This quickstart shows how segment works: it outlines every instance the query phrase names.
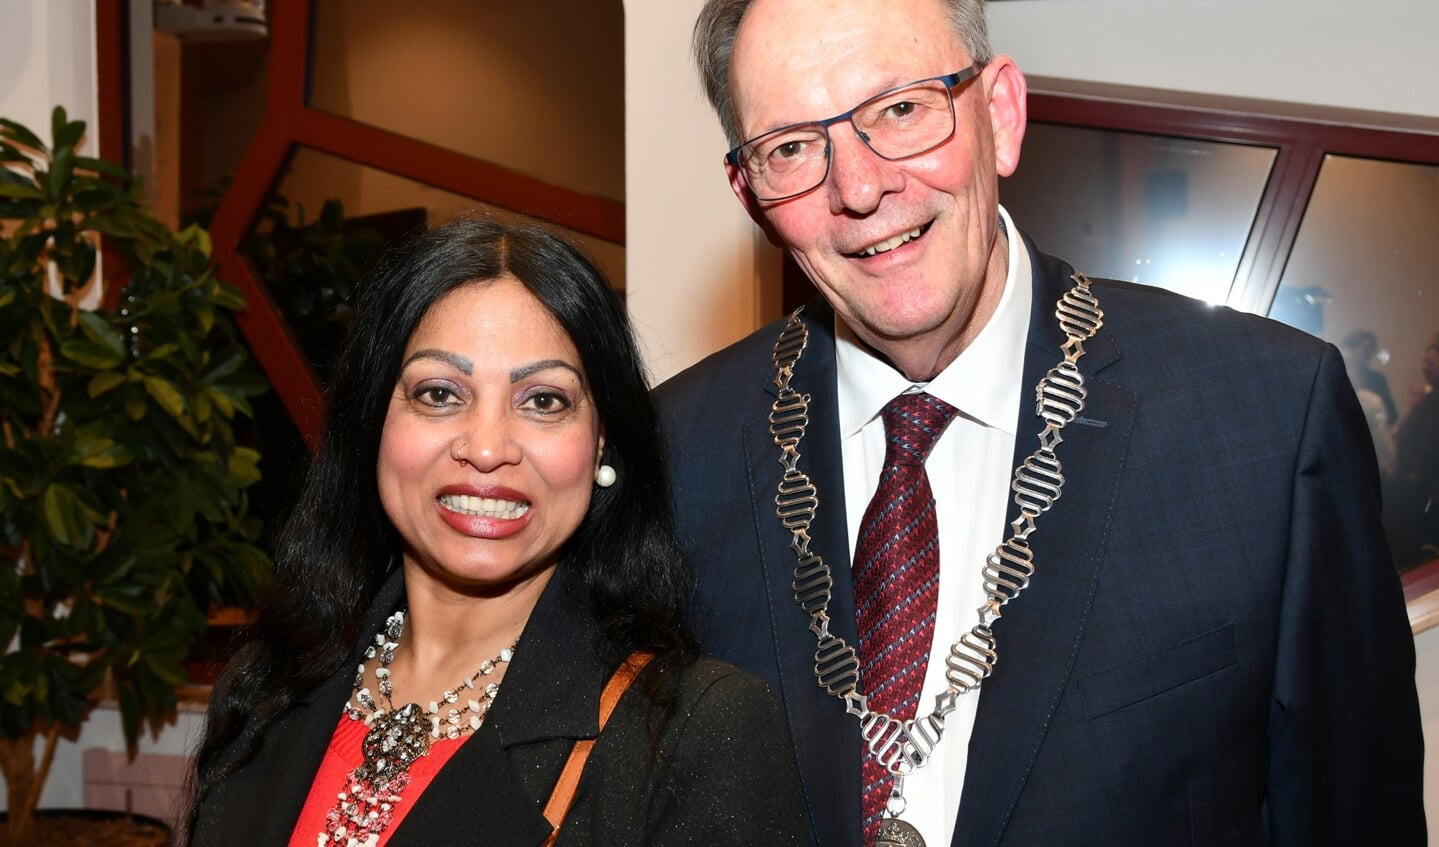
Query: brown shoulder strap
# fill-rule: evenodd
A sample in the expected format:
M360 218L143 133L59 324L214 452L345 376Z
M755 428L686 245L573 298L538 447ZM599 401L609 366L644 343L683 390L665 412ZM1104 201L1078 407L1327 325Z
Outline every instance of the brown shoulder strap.
M545 847L551 847L557 838L559 829L573 802L578 784L587 759L595 743L594 738L576 742L542 814L554 829L545 843ZM614 672L601 694L599 708L599 730L603 729L622 696L645 666L655 657L652 653L635 651Z

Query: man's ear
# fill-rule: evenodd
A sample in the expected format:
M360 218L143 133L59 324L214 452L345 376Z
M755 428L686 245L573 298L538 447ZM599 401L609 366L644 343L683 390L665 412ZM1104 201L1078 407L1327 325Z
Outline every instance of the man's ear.
M752 220L758 225L765 234L770 243L777 247L784 248L785 244L779 240L768 219L754 194L749 188L743 175L737 167L727 159L725 163L726 174L731 188Z
M995 57L985 68L984 77L988 92L989 110L994 138L996 171L999 176L1010 176L1018 166L1021 147L1027 123L1027 84L1023 75L1010 57L1002 54Z

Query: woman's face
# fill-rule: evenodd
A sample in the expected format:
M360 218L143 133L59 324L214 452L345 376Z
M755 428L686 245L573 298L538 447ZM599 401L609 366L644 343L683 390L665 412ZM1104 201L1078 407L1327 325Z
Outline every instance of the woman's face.
M421 321L406 348L382 432L378 463L378 485L383 508L403 540L407 580L429 578L462 593L507 593L511 588L549 579L560 549L587 513L603 439L597 413L575 345L546 309L517 279L508 276L464 285L440 299Z

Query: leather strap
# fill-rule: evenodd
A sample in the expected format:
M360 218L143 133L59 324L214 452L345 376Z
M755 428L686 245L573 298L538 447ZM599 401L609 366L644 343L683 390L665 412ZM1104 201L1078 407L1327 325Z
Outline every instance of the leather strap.
M573 803L582 772L596 739L584 739L576 742L542 813L554 829L544 843L545 847L552 847L556 840L562 823ZM635 651L614 672L601 694L599 706L599 729L601 733L622 696L645 666L654 658L654 653Z

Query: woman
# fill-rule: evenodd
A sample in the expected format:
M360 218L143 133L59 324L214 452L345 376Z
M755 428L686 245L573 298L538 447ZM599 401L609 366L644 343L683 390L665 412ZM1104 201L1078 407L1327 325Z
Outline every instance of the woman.
M698 659L680 611L691 581L677 547L655 420L640 359L622 306L596 270L575 250L543 230L468 219L427 234L385 265L362 297L346 348L334 369L325 435L299 501L277 544L275 586L254 634L216 686L193 780L190 835L192 845L452 844L540 845L554 829L542 814L577 740L598 738L558 834L558 845L802 843L807 840L789 741L775 697L762 683L714 660ZM601 692L628 656L653 655L599 733Z

